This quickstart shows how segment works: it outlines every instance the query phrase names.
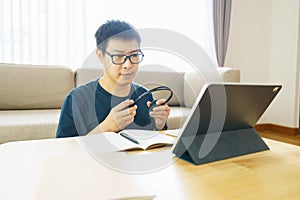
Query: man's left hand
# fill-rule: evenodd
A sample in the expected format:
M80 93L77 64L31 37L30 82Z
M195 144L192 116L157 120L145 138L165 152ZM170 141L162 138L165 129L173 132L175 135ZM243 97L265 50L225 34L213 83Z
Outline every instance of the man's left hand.
M159 99L161 100L157 100L156 103L157 105L161 105L161 106L157 106L152 109L154 110L149 113L152 118L154 118L156 126L156 128L160 130L163 129L167 121L168 117L170 113L170 107L166 104L162 105L165 101L165 99ZM147 104L148 107L150 107L152 102L148 101Z

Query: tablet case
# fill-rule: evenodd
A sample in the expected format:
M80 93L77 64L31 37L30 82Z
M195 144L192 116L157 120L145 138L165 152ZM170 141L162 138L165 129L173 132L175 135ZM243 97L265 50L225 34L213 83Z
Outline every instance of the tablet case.
M172 150L175 155L180 158L196 165L243 155L261 151L268 150L269 148L258 134L253 127L281 89L282 85L260 85L236 83L211 83L204 86L199 95L192 109L191 115L187 118Z

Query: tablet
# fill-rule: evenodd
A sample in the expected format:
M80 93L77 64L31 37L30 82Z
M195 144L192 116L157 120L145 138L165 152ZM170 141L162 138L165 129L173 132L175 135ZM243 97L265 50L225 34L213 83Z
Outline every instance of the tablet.
M180 130L176 141L173 146L172 151L177 157L186 160L195 164L199 164L223 159L269 149L253 127L271 103L282 87L280 84L256 84L234 83L209 83L204 85L191 110L191 112Z

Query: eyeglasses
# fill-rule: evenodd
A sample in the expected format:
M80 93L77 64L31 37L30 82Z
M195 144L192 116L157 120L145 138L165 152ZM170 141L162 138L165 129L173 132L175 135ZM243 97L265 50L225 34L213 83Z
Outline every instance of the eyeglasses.
M138 52L127 56L128 55L122 54L111 54L106 51L107 50L101 49L105 53L111 57L113 65L114 64L119 65L123 64L127 61L128 57L132 65L133 64L137 64L141 62L142 62L144 55L140 49L139 48Z

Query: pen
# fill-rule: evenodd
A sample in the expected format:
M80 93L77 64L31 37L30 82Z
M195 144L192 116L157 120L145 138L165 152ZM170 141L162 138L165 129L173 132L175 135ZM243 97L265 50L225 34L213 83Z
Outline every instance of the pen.
M139 144L139 142L138 141L127 134L123 132L121 132L120 135L125 138L129 140L134 143Z

